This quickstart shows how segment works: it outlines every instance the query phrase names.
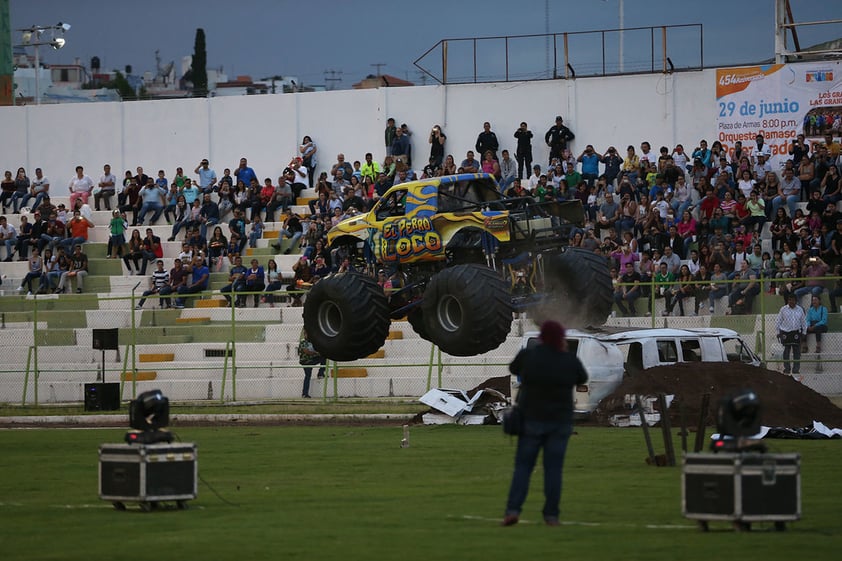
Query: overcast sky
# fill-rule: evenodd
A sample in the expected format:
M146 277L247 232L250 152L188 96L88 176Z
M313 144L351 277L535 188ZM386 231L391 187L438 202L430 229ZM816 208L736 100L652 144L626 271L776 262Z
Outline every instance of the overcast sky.
M369 74L379 71L421 84L420 73L412 63L441 39L583 31L619 28L619 0L426 0L418 1L336 0L140 0L10 0L12 30L33 25L52 25L60 21L72 24L64 50L41 52L44 63L70 64L78 57L87 67L92 56L99 56L103 70L121 69L130 64L135 74L155 70L155 50L159 50L163 64L174 61L178 70L182 56L192 54L196 27L204 28L207 36L208 68L221 68L231 77L246 74L258 79L273 75L295 76L306 85L326 84L326 70L338 72L327 76L342 79L327 84L344 89ZM761 61L774 56L774 0L624 0L624 27L700 23L704 25L704 65L725 66ZM838 0L791 0L796 21L842 18L842 3ZM802 27L798 32L802 47L842 36L842 25ZM634 37L626 34L626 57L648 59L649 47L634 49ZM687 32L684 52L698 50L698 41ZM548 56L540 44L534 46L537 61ZM17 43L20 35L13 30L13 43Z

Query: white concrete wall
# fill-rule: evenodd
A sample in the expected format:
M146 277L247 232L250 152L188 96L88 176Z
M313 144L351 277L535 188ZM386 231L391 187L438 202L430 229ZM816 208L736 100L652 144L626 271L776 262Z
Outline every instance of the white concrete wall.
M536 163L545 164L548 151L542 137L559 113L577 136L573 146L579 152L589 142L602 151L611 143L623 151L626 145L649 140L655 152L661 144L672 147L680 141L690 151L703 136L712 141L716 130L715 69L697 72L567 80L352 90L295 94L113 103L75 104L0 108L0 171L24 166L31 177L35 167L42 167L57 194L66 194L66 185L80 163L95 180L101 173L102 164L109 163L118 176L141 165L150 176L163 168L170 178L179 164L190 174L202 157L208 157L219 175L225 166L234 168L244 155L260 177L276 178L295 153L302 136L311 135L319 148L319 169L329 168L340 150L350 162L370 151L381 161L384 154L383 131L388 117L407 123L412 131L414 166L421 169L429 156L428 133L433 124L441 124L448 137L445 149L459 162L473 145L485 119L491 122L503 148L515 149L513 133L521 121L526 121L536 136L533 143Z

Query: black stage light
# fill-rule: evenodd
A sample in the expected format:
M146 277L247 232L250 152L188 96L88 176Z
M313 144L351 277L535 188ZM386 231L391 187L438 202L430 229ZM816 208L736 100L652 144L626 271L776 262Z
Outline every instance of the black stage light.
M126 442L147 444L157 442L172 442L172 434L164 429L169 424L169 401L159 389L144 392L129 403L129 423L133 431L128 431L125 437Z
M712 443L713 450L731 451L752 449L759 450L766 447L749 438L754 435L759 433L761 429L761 406L760 399L752 389L745 389L721 399L717 412L717 428L720 438Z

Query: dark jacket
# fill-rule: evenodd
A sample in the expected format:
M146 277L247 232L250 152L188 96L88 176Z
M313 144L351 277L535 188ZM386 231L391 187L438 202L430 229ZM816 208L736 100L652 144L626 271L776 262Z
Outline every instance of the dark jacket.
M512 374L520 376L521 382L518 404L523 410L525 418L543 421L572 423L573 411L573 392L576 386L587 382L588 376L584 367L577 357L569 352L561 352L541 343L535 347L521 350L511 363L509 369Z

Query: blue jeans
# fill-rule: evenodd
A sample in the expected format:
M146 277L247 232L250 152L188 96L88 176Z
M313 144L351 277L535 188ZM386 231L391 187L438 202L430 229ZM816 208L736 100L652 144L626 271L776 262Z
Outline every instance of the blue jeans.
M773 199L772 204L771 215L776 216L778 208L785 204L787 205L790 219L794 217L800 197L797 195L789 195L784 198L780 196L777 196Z
M813 296L821 296L824 290L824 286L805 286L795 290L794 293L798 301L803 296L809 293Z
M542 511L545 520L557 520L560 513L559 505L562 487L562 469L568 441L572 431L572 424L565 422L552 422L527 419L524 424L524 434L519 436L515 460L515 466L506 508L506 514L519 515L528 493L530 478L536 462L539 451L543 447L544 487L545 502Z
M137 223L142 225L144 221L146 215L150 210L154 211L153 217L150 221L150 225L154 224L160 217L164 210L164 207L159 203L144 203L141 208L137 217Z
M313 366L303 366L304 376L303 386L302 391L302 397L310 397L309 392ZM318 364L320 365L318 372L318 378L323 378L325 373L325 365L326 359L322 358Z

